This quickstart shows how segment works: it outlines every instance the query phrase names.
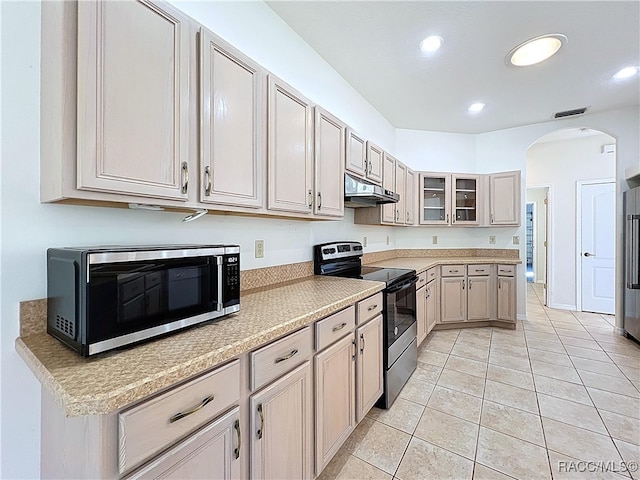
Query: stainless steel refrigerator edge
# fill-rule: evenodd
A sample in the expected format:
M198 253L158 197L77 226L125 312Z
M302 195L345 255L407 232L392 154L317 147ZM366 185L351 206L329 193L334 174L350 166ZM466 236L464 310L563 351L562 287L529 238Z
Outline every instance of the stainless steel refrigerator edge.
M625 217L625 259L624 263L625 275L624 310L624 331L629 335L640 341L640 186L623 193L623 201Z

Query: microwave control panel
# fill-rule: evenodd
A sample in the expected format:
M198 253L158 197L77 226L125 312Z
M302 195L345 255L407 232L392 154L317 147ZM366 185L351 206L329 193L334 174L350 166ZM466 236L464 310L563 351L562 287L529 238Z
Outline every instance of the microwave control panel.
M227 254L224 259L223 268L224 268L225 288L224 303L225 307L231 305L238 303L240 296L240 267L239 263L240 261L239 254Z

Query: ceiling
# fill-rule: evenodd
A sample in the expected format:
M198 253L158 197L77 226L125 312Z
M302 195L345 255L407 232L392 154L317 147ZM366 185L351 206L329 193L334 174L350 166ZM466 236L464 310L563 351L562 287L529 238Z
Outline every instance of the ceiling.
M268 5L396 128L466 133L479 133L551 120L555 112L589 106L586 114L639 104L640 80L638 75L625 81L615 81L610 77L623 66L640 65L640 1L514 1L504 2L482 1L343 1L267 1ZM512 48L529 39L546 33L563 33L569 40L556 55L538 65L518 68L506 65L505 57ZM417 46L428 35L440 35L445 39L442 48L430 57L423 54ZM486 108L478 114L469 114L466 107L475 102L486 102Z

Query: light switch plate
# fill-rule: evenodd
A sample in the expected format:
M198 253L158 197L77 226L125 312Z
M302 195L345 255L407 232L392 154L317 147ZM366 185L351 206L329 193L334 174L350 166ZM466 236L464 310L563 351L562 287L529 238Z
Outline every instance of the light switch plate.
M434 244L434 245L438 243L438 239L437 235L433 235L435 236L432 236L432 244Z
M517 236L513 236L513 243L514 245L518 245L520 243L520 239L519 236L515 235Z
M367 247L367 237L365 237L367 236L363 237L363 247Z
M489 236L489 244L495 244L496 242L496 237L492 235L493 236Z
M390 237L388 234L386 237L386 245L390 245Z

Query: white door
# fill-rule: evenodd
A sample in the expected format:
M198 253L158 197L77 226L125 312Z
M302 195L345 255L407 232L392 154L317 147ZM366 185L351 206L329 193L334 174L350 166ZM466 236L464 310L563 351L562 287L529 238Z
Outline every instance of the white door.
M586 184L581 185L581 263L582 281L581 290L582 294L581 303L583 311L614 314L615 274L614 270L615 258L615 183Z

